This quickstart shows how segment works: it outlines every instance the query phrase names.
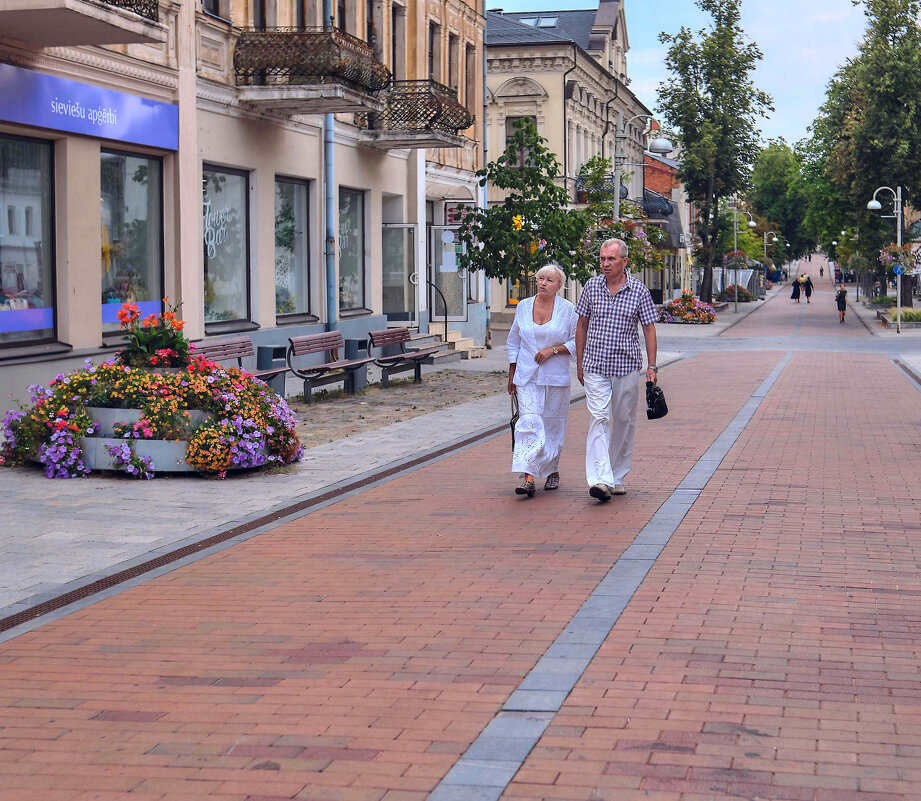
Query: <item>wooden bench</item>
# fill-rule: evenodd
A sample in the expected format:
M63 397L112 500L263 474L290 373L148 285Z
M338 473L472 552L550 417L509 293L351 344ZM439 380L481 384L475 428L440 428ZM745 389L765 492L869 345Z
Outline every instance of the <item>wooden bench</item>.
M312 387L343 381L344 390L349 394L355 394L355 374L362 367L373 361L369 356L356 359L339 359L339 352L344 349L344 339L341 331L330 331L290 338L286 356L288 366L292 373L304 381L304 401L311 404ZM321 364L297 368L292 361L298 358L324 353L327 361Z
M400 351L391 355L383 355L373 359L374 364L381 368L382 376L382 386L386 388L389 384L389 378L390 374L414 370L414 382L421 382L421 367L423 360L442 349L440 345L420 350L407 352L405 348L406 343L411 341L411 335L408 328L402 327L369 332L368 339L368 356L372 357L372 350L389 346L398 346Z
M251 340L246 336L235 336L211 342L196 343L195 348L192 352L193 356L201 356L210 361L218 362L236 359L238 367L258 378L265 380L270 379L289 370L288 366L281 366L263 369L249 370L243 367L243 359L255 356Z

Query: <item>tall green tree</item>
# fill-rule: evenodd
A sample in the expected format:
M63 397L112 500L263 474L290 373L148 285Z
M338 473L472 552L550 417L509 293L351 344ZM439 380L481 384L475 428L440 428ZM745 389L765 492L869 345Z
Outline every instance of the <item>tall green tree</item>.
M861 254L870 255L897 239L892 220L866 210L866 204L878 186L903 187L903 196L910 201L921 196L921 0L863 0L867 26L856 56L840 68L828 87L826 101L812 127L812 137L803 147L808 195L807 222L828 250L842 227L858 229ZM911 306L911 281L904 281L902 303ZM885 208L892 209L887 192L879 197ZM883 275L884 267L876 260L876 270Z
M787 253L794 258L800 258L813 250L815 242L808 234L805 228L805 218L807 203L807 196L800 163L793 151L783 139L771 141L756 157L751 174L751 189L748 195L748 201L755 213L776 226L787 244Z
M478 172L481 185L487 183L505 192L505 200L488 208L478 208L467 213L459 230L459 239L465 247L459 259L459 267L473 271L482 270L490 277L524 280L548 262L557 262L569 276L583 280L594 274L594 265L589 264L583 252L583 240L586 229L585 217L578 210L569 209L569 192L555 181L562 176L560 165L528 117L515 122L515 131L502 155Z
M750 76L762 55L756 44L747 40L740 25L740 0L697 0L698 7L712 17L711 27L695 34L683 27L677 34L662 33L659 40L669 45L665 61L671 76L659 86L660 108L666 121L680 133L681 150L679 175L698 211L697 233L701 239L696 255L705 267L699 296L706 301L712 300L712 280L719 229L719 199L746 190L751 166L759 150L759 134L755 119L772 110L770 96L755 87Z

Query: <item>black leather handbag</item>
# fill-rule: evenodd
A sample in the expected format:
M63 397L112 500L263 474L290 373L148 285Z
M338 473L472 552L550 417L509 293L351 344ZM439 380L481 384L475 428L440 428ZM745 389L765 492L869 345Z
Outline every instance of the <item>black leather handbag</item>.
M647 419L658 419L668 415L668 409L663 390L652 381L646 381L646 388Z

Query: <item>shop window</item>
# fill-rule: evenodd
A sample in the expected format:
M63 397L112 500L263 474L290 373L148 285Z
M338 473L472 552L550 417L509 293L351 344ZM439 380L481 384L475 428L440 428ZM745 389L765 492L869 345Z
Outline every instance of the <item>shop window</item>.
M160 313L163 292L162 199L162 164L160 159L105 151L101 155L101 273L102 333L118 332L121 328L116 315L122 303L137 303L143 316Z
M248 320L250 302L248 205L249 185L247 173L223 168L206 167L203 172L203 238L204 260L204 314L206 325L222 322Z
M364 192L340 188L339 199L339 301L340 311L365 309L365 215L364 211L365 199Z
M309 256L308 184L286 179L277 179L275 186L275 291L277 316L309 314L311 310Z
M7 231L0 238L0 346L51 339L54 335L53 210L52 147L49 143L0 135L0 208L7 208ZM20 216L30 220L31 233L21 230L17 224ZM34 209L28 219L23 210Z

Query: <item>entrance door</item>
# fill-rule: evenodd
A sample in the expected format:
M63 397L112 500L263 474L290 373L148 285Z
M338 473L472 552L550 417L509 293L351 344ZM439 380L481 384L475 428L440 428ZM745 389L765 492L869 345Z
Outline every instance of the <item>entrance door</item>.
M383 297L383 311L390 320L415 320L416 298L417 289L414 283L415 263L415 226L404 224L382 224L382 251L383 273L382 287Z
M428 228L429 250L429 272L434 289L430 288L429 297L430 320L434 322L443 319L446 305L448 321L467 321L468 278L467 272L459 268L459 258L464 248L458 239L458 226L432 226Z

